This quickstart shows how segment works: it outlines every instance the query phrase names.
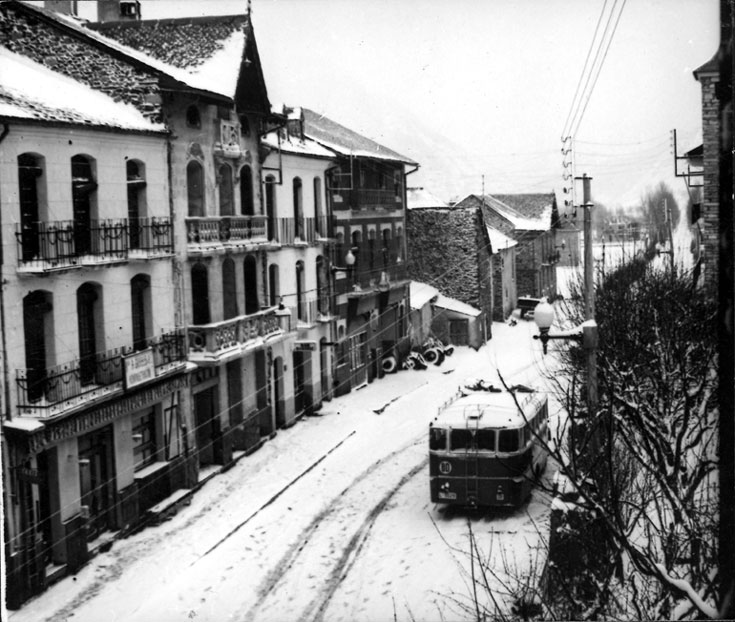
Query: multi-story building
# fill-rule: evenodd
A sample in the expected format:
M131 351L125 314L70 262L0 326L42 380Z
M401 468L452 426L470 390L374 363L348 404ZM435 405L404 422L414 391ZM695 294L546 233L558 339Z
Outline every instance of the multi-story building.
M0 121L3 127L0 166L0 202L2 213L3 455L5 539L9 606L16 606L59 574L76 571L104 531L130 529L150 506L186 482L186 437L181 433L189 380L183 331L177 324L173 298L168 294L174 275L173 233L169 200L167 132L164 125L148 118L130 104L122 103L9 50L4 40L0 50L3 78L0 90Z
M400 360L411 349L408 336L409 292L406 270L405 224L406 212L406 176L419 168L415 162L311 110L303 109L303 134L333 153L333 164L326 173L327 212L331 226L328 264L332 282L333 312L337 315L332 342L334 346L333 382L335 393L339 395L383 375L381 362L384 356L395 355Z

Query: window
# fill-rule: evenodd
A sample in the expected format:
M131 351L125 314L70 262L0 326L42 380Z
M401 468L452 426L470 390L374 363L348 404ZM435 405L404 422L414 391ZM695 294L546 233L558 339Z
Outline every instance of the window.
M186 122L187 126L197 129L201 127L201 120L200 113L196 105L192 105L187 108L186 113Z
M235 263L231 257L226 257L223 262L222 267L222 283L223 311L225 320L235 318L238 314L238 310L236 290L236 284Z
M278 305L279 301L280 284L279 283L279 267L275 264L271 264L268 269L269 289L269 305L272 307Z
M435 428L430 428L429 446L430 450L446 450L447 435L447 431L445 429Z
M147 327L149 324L150 310L151 306L150 301L150 278L146 275L137 275L130 281L131 295L131 312L133 335L133 347L137 351L147 348Z
M97 365L96 361L97 349L97 330L100 302L99 289L95 284L85 283L77 289L77 307L80 381L83 386L94 382Z
M477 431L477 446L479 450L495 451L495 438L496 434L494 429L482 429Z
M313 182L314 210L314 215L316 219L316 225L317 231L320 237L327 237L328 233L326 230L326 222L324 222L322 210L322 183L320 177L314 177Z
M293 181L293 205L295 224L295 235L303 240L304 238L304 232L302 192L302 182L300 178L296 177Z
M201 325L210 323L210 315L208 293L208 277L207 268L203 264L197 263L191 268L192 298L192 321L194 325Z
M296 264L296 287L297 309L297 317L300 321L305 322L308 320L304 297L305 285L305 274L303 261L298 261Z
M47 337L52 335L51 324L51 316L52 310L51 293L42 291L33 291L23 298L23 323L25 347L26 384L27 398L31 402L41 399L45 393L48 362Z
M457 451L455 450L472 449L472 436L469 430L465 429L452 429L450 439L451 449Z
M43 174L43 159L33 154L20 154L17 159L19 183L19 197L22 257L22 261L28 261L39 257L40 248L39 229L39 209L40 179Z
M189 217L202 217L205 215L204 210L204 180L203 169L200 163L196 161L190 161L187 166L187 182L188 214Z
M94 216L93 212L96 207L96 194L97 184L94 178L92 160L84 155L73 156L71 163L72 175L72 191L74 226L74 238L76 254L82 255L92 253L92 220Z
M277 240L276 225L276 207L275 184L275 177L269 174L265 179L265 195L266 211L268 222L268 235L270 240Z
M228 164L222 164L218 171L219 193L219 199L220 215L225 216L230 215L234 215L234 204L233 189L232 170Z
M244 259L244 283L245 305L245 314L251 314L256 313L260 308L258 292L258 278L257 261L251 254Z
M143 413L134 417L132 430L133 440L134 470L138 470L156 461L157 453L156 440L156 431L155 410L152 408Z
M144 165L140 162L133 160L127 160L126 165L127 189L128 212L129 246L132 249L137 249L141 247L142 229L141 222L141 218L145 216L146 200L145 190L146 184L144 170Z
M505 430L500 430L499 433L498 452L514 452L519 450L519 430L515 429L507 429Z
M139 14L139 2L136 0L121 0L119 6L120 12L120 16L125 17L134 17Z
M240 188L241 210L242 215L253 216L254 212L253 180L251 167L246 165L240 171Z

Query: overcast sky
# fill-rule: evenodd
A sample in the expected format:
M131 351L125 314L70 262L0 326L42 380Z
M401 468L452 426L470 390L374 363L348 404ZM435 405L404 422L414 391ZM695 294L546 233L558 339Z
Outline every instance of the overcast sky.
M396 144L379 126L391 127L392 108L400 118L409 113L420 124L447 137L464 152L462 181L468 192L479 192L482 174L488 190L544 192L562 187L561 135L603 5L609 14L612 0L252 0L253 20L271 103L309 106L405 154L407 146ZM719 33L718 0L627 0L597 82L575 136L575 169L593 177L593 195L611 205L634 202L649 177L652 184L674 171L669 131L678 128L682 150L693 147L701 124L700 88L691 71L711 58L716 51ZM142 0L143 19L192 15L241 13L247 9L247 0ZM407 153L429 167L440 155Z

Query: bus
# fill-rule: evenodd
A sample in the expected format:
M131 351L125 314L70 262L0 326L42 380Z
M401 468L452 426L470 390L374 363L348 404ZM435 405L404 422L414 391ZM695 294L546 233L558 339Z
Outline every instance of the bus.
M495 506L518 507L529 497L533 482L544 473L548 456L546 441L548 437L548 407L546 394L524 387L501 391L496 389L459 393L440 408L429 429L429 453L431 502L453 505L490 507Z

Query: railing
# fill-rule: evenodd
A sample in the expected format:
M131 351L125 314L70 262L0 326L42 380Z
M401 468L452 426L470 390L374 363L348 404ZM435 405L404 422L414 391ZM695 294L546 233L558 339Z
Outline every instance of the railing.
M100 396L123 388L124 357L134 352L133 346L126 346L91 356L78 359L53 367L44 369L16 369L16 381L18 392L18 407L27 414L39 414L43 416L54 414ZM186 362L184 330L178 330L145 340L145 347L151 348L153 355L155 375L160 376Z
M316 236L323 239L332 237L332 233L331 218L327 216L321 216L314 219L315 220Z
M136 219L103 219L86 222L70 221L58 221L38 222L16 226L16 236L18 243L18 259L21 267L33 270L46 270L77 266L90 261L113 261L126 260L132 251L139 251L148 256L173 252L171 221L167 218L140 218Z
M236 243L240 241L257 240L265 240L267 236L267 217L260 215L254 216L233 216L190 218L186 218L187 238L189 244L215 244Z
M292 321L292 326L296 326L297 323L306 324L312 324L316 322L320 314L319 305L319 301L316 299L306 299L299 301L293 306L287 306L291 313Z
M403 199L401 194L396 194L394 189L355 189L351 190L331 190L331 198L334 209L350 209L370 208L401 209L403 206Z
M220 322L190 326L188 330L189 342L189 356L197 360L203 356L216 358L229 350L246 346L250 343L277 333L281 331L281 326L275 312L275 307L254 314L241 316Z
M316 218L309 217L300 219L290 218L280 218L276 219L276 228L274 240L283 245L293 245L297 242L313 244L317 239L316 228Z

